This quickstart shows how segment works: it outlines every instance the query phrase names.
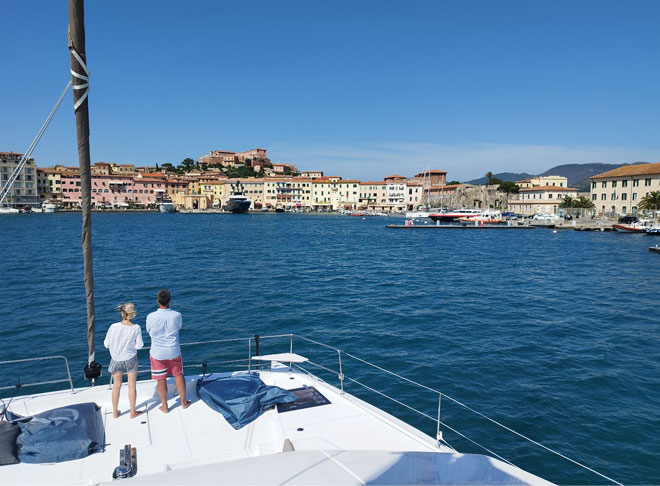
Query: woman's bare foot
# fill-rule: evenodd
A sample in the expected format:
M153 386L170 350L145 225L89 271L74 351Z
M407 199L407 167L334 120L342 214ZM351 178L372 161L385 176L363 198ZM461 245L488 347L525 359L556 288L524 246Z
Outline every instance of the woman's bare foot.
M184 409L187 408L191 403L191 401L189 400L185 400L185 402L182 402L181 406L183 410Z
M162 405L158 408L164 413L168 413L169 410L167 405Z
M118 418L120 416L121 412L120 410L114 410L113 412L113 416L114 418Z
M131 411L130 416L131 419L135 418L143 413L142 411Z

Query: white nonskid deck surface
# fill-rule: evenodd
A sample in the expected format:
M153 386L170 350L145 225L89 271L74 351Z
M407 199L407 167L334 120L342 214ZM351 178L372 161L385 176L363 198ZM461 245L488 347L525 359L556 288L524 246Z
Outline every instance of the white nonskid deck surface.
M436 446L434 440L406 424L348 395L341 395L337 389L306 375L283 368L260 372L260 378L267 384L289 389L314 385L332 404L281 413L273 407L252 423L239 430L234 430L219 413L208 406L196 396L196 376L187 377L187 394L192 403L186 410L181 409L178 397L173 397L174 385L169 383L169 414L164 414L158 408L160 403L155 390L155 381L138 381L138 408L146 413L134 419L129 419L126 384L122 389L119 408L124 412L117 420L112 417L110 388L103 386L84 389L74 394L63 392L14 399L9 409L25 416L73 403L94 402L101 406L106 440L105 451L80 460L45 465L23 464L4 466L0 469L0 484L93 484L111 480L113 470L119 463L119 450L129 443L137 449L138 475L142 477L151 474L214 463L280 453L286 438L291 441L296 451L341 450L452 452L449 448Z

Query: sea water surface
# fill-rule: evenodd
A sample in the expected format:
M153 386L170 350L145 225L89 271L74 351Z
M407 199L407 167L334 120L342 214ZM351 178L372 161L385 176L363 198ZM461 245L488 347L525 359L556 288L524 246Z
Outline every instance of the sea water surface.
M392 218L352 218L335 215L261 214L239 215L201 214L108 213L93 215L97 358L106 368L110 358L102 343L108 326L119 319L114 307L128 300L137 304L136 323L143 326L146 315L155 308L155 293L164 286L172 291L172 307L183 313L182 342L292 333L326 343L442 392L533 439L626 484L660 484L660 318L660 256L647 250L658 241L649 236L565 231L387 230L384 224L403 220ZM87 357L85 299L80 242L81 214L0 215L0 239L4 251L0 264L0 293L4 310L0 330L0 360L61 354L69 358L77 387L85 385L81 372ZM578 467L465 410L445 397L440 408L443 422L505 458L539 476L563 484L607 484L604 479ZM343 358L344 375L377 389L435 418L439 396L385 376L348 357ZM238 344L210 344L184 348L184 362L191 364L247 357L245 340ZM436 423L346 380L346 389L435 436ZM15 384L19 374L22 382L63 378L59 364L0 368L1 387ZM313 348L297 340L293 349L332 369L337 369L337 353ZM443 426L443 438L461 452L484 453L482 449ZM262 340L262 353L288 351L289 340ZM337 377L319 370L325 379L338 386ZM147 369L147 353L141 353L141 364ZM0 396L9 397L15 392L7 389Z

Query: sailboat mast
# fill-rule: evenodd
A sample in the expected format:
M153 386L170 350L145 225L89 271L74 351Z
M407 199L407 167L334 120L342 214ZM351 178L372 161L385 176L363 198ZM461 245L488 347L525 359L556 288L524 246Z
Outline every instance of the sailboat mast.
M84 0L68 0L69 15L68 46L70 53L70 59L73 88L73 96L77 135L81 187L82 227L82 244L84 264L84 281L86 296L87 315L88 363L85 372L86 377L94 381L100 374L100 365L95 362L95 343L94 339L95 331L94 286L92 255L91 213L91 180L89 138L89 115L88 111L89 73L86 64L84 16Z

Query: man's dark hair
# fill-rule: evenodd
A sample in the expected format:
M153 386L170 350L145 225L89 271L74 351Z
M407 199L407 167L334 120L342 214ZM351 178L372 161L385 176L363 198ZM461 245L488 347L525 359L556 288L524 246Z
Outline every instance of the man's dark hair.
M163 289L159 291L157 295L157 299L158 303L162 306L168 306L170 302L171 298L170 293L167 289Z

